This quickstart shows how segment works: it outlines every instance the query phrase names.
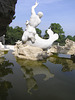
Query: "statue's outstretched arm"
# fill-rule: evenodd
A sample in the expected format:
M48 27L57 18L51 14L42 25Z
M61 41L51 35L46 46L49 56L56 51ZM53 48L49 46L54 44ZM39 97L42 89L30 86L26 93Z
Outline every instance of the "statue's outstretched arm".
M36 14L35 9L38 5L39 3L38 4L36 0L35 6L34 4L31 9L31 14Z

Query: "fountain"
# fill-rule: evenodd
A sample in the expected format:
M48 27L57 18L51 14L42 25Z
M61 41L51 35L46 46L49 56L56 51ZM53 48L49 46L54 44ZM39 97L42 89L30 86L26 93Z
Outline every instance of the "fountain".
M22 58L34 60L40 60L47 57L51 55L50 51L49 53L48 50L50 48L54 41L56 41L58 39L58 35L56 32L55 35L51 29L46 30L48 31L47 32L49 35L49 39L43 39L40 37L39 36L36 31L36 27L41 23L41 18L43 15L43 13L42 12L38 12L38 14L36 14L35 9L35 8L40 4L36 2L35 5L32 6L31 11L31 16L29 22L27 19L26 24L26 28L24 32L22 37L22 41L20 41L16 42L15 50L14 54L16 54L14 55L20 58ZM44 51L45 50L47 51Z

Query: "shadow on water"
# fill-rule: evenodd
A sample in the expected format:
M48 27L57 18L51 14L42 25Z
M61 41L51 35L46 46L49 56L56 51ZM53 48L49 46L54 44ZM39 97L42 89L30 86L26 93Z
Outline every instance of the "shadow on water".
M70 58L58 57L57 53L56 55L54 55L47 59L49 60L49 61L55 64L61 64L63 66L62 71L65 72L75 70L75 58L72 57Z
M7 100L8 92L9 89L13 87L12 86L11 82L4 80L3 77L9 74L13 74L13 73L12 69L7 66L11 66L12 65L13 67L13 63L10 63L9 60L7 62L4 57L0 57L0 100ZM6 54L6 53L5 52L5 54Z
M16 59L17 62L21 65L21 69L24 75L25 80L26 78L27 87L27 89L28 87L27 92L31 94L31 91L32 89L37 90L38 88L38 87L35 76L38 75L44 75L46 76L42 79L45 81L49 80L49 79L54 77L54 74L50 73L50 69L49 71L48 67L46 67L43 63L43 61L36 61L26 60L20 59Z

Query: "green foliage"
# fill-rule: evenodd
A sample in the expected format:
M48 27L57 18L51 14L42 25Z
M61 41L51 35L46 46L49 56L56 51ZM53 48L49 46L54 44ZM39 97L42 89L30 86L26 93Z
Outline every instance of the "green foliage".
M48 39L49 37L48 32L47 34L47 30L46 29L45 34L43 37L44 39Z
M52 28L51 29L53 32L58 34L59 36L59 38L56 42L60 43L60 45L64 45L65 43L65 38L66 38L64 34L64 32L62 26L58 23L51 23L50 27L48 28Z
M42 32L40 29L36 28L36 32L41 38L41 34Z
M59 45L65 45L65 39L66 39L65 35L59 35L59 37L57 41L59 43L61 44Z
M73 41L75 41L75 36L73 36Z
M69 40L75 41L75 36L71 37L73 36L69 35L65 38L71 39Z
M64 33L63 29L59 23L51 23L50 27L48 27L52 29L51 30L55 33L59 34L60 35Z
M65 37L71 40L73 40L73 37L71 35L67 35L69 36Z
M53 32L58 34L59 36L59 38L57 42L59 42L60 43L65 41L65 35L62 34L64 33L63 29L60 24L56 23L52 23L49 28L51 28L51 29ZM46 39L50 38L49 37L48 33L47 35L47 31L46 29L45 34L43 38Z
M5 35L6 44L13 44L11 45L15 44L15 41L16 43L19 39L20 41L23 33L23 31L22 27L16 26L15 28L11 27L8 26L7 28L6 37ZM75 41L75 36L73 36L73 37L69 35L66 37L64 34L64 33L63 29L60 24L56 23L52 23L49 28L51 28L53 32L58 34L59 35L59 39L55 42L59 42L61 46L62 45L65 44L65 39L67 38L71 40ZM39 36L42 37L41 35L42 31L40 29L36 28L36 31ZM48 39L49 37L48 32L47 34L47 30L46 29L45 34L43 37L44 39Z
M63 30L62 26L58 23L51 23L50 27L48 28L52 28L51 29L53 32L58 34L59 36L59 38L56 42L60 43L60 45L65 45L65 42L66 38L71 39L69 40L75 41L75 36L73 36L73 37L69 35L67 37L63 34L65 33ZM43 36L44 39L48 39L49 37L48 33L47 35L47 29L45 32L44 38Z
M17 26L14 28L8 26L7 28L6 37L5 35L6 44L13 44L11 45L15 44L15 41L16 43L19 39L20 41L23 33L23 29L21 27Z

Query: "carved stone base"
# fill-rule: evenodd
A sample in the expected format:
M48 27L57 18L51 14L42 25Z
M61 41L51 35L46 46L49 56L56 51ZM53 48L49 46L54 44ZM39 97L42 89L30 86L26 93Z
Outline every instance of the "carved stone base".
M34 47L29 45L22 44L22 42L20 41L18 41L15 46L15 51L13 53L15 56L20 58L23 59L37 60L42 60L46 58L51 55L53 55L51 53L47 53L47 51L42 51L44 50L38 47Z

